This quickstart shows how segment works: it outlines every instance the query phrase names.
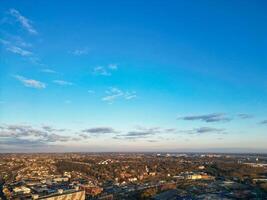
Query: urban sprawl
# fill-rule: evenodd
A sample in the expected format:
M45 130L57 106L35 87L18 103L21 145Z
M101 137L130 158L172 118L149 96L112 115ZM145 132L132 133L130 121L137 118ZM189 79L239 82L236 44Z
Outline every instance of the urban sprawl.
M129 200L140 199L163 200L175 200L220 199L226 200L235 199L267 199L267 155L261 154L227 154L195 153L61 153L19 154L13 154L0 154L0 199L17 199L28 200L32 199L57 200L83 200L87 199L98 200L106 200L125 199Z

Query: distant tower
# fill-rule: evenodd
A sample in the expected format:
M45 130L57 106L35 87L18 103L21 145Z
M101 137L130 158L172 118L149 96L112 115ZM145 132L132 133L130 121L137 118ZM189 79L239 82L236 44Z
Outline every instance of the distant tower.
M149 170L146 164L145 169L148 174L149 172Z
M256 159L256 162L260 161L259 160L258 156Z

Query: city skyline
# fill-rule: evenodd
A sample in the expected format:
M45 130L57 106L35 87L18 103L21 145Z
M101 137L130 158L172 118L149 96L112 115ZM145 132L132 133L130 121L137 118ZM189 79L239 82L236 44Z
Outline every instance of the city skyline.
M216 2L206 1L133 2L117 1L110 2L82 1L78 3L71 1L62 3L53 1L35 2L2 1L0 11L1 34L0 85L0 152L84 152L88 151L99 152L111 151L136 152L149 151L238 152L242 153L253 152L267 153L266 141L267 119L267 76L266 41L267 29L265 25L267 20L266 1L236 1L232 2L220 1Z

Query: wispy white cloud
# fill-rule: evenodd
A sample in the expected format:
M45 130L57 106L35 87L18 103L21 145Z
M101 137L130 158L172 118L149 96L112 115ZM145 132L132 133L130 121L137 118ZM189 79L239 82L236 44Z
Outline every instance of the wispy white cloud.
M28 79L22 76L16 75L13 77L15 78L21 82L21 84L22 82L24 86L38 89L42 89L46 88L46 84L40 81L32 79Z
M95 67L93 71L95 73L93 74L105 76L110 76L111 74L112 73L108 72L106 68L101 66L96 66L98 67Z
M130 100L136 98L137 96L135 91L131 92L127 92L124 94L124 98L127 100Z
M41 72L48 73L57 73L57 72L51 69L45 68L47 69L42 69Z
M62 80L54 80L53 82L56 84L63 86L70 86L74 84L71 82L66 81Z
M72 54L76 56L87 55L89 51L88 52L88 48L84 48L82 49L77 49L71 52Z
M109 88L105 93L106 93L106 96L102 98L102 102L103 101L107 102L112 103L117 99L121 98L122 99L128 100L136 98L137 96L135 91L130 91L132 92L127 91L125 92L117 88L113 87Z
M106 92L107 95L101 99L104 101L111 102L112 102L116 99L123 96L124 94L120 89L112 87L113 88L111 88L108 90Z
M28 61L33 64L41 66L45 69L46 65L42 63L40 58L36 55L32 49L33 48L33 44L24 40L21 36L11 34L7 32L6 31L3 35L4 38L0 39L0 43L4 45L6 51L22 56ZM32 23L30 20L25 17L21 15L19 11L13 8L9 9L7 13L8 13L7 18L10 22L13 18L18 22L19 22L22 27L32 34L37 34L37 31L33 28ZM8 22L6 19L4 23Z
M118 65L116 64L110 64L109 63L108 68L112 70L117 70L118 69Z
M25 48L29 48L32 47L32 44L28 42L23 41L22 39L18 37L16 41L16 43L17 45Z
M16 46L18 46L24 48L29 48L33 47L33 44L29 43L31 42L26 42L22 37L17 35L13 35L7 34L7 37L9 41L13 41L11 42Z
M21 25L22 27L30 33L32 34L36 34L38 33L36 29L32 26L32 21L25 17L26 16L21 15L19 11L13 8L9 10L9 14L15 18Z
M31 56L33 53L29 51L16 46L9 46L8 48L7 46L7 51L17 54L21 55L22 56Z
M96 75L108 76L112 75L111 71L114 71L118 69L118 65L116 64L110 64L107 66L98 66L93 69L93 73Z
M25 59L34 64L41 66L45 66L44 64L40 63L40 60L31 50L25 49L31 47L31 44L26 42L18 36L8 36L8 39L4 39L0 38L0 42L3 46L6 51L23 57Z
M25 48L29 48L33 46L31 43L27 42L26 42L19 36L15 36L7 34L8 35L4 38L6 39L0 38L0 43L7 46L11 46L11 45L20 47Z

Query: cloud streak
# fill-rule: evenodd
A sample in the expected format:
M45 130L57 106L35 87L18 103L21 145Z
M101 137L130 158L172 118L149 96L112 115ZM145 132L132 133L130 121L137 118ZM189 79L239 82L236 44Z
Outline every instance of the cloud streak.
M46 84L40 81L32 79L28 79L22 76L16 75L13 77L15 78L21 82L25 87L29 87L37 89L42 89L46 88Z
M260 124L267 125L267 119L262 121L261 120Z
M242 119L248 119L253 118L253 115L242 113L240 114L237 115L237 116Z
M53 82L56 84L63 86L72 86L73 84L74 83L62 80L54 80Z
M94 67L93 72L93 74L98 75L106 76L110 76L112 75L111 71L114 71L118 70L118 65L116 64L110 64L106 67L102 66L98 66Z
M115 139L124 139L129 140L144 139L149 138L156 135L168 134L172 134L177 132L177 130L172 128L165 129L160 127L144 128L146 127L136 127L136 130L130 131L124 134L119 134L112 138Z
M33 55L33 53L27 50L25 50L19 47L15 46L10 46L6 48L6 50L15 54L17 54L21 56L29 56Z
M112 70L117 70L118 69L118 65L116 64L110 64L109 63L108 68Z
M46 73L54 74L57 73L57 72L51 69L45 68L47 69L42 69L41 72Z
M221 134L225 133L225 129L221 129L208 127L199 127L201 128L197 128L190 131L188 131L188 133L193 134L199 134L214 133Z
M21 15L19 11L13 8L9 10L9 14L15 18L21 25L21 26L31 34L38 34L37 30L33 27L32 22L32 21L25 17L26 16Z
M86 134L82 133L81 133L77 135L83 139L89 139L91 137Z
M57 132L62 131L61 129L56 129L49 126L44 126L41 128L35 128L31 126L27 125L13 124L9 125L5 125L1 126L0 132L0 136L1 140L3 140L9 143L13 143L14 144L18 142L22 142L17 144L22 145L27 143L30 145L35 144L33 143L40 144L46 144L58 142L65 142L70 140L70 137L57 134Z
M117 133L119 132L114 129L110 127L93 127L95 128L91 128L82 130L82 132L91 134L95 135L104 134L113 133Z
M105 91L106 94L107 95L103 97L102 100L103 101L110 103L113 103L115 100L120 99L130 100L136 98L137 96L135 91L127 91L125 92L115 87L112 87Z
M109 76L111 75L110 71L109 73L107 69L101 66L98 66L93 69L93 73L96 75Z
M223 113L211 113L213 114L199 115L195 115L182 117L178 117L178 119L180 119L188 121L203 121L208 123L215 122L227 122L232 120L232 119L228 117Z
M82 49L77 49L71 52L73 55L78 56L87 55L88 53L88 49L86 48Z

